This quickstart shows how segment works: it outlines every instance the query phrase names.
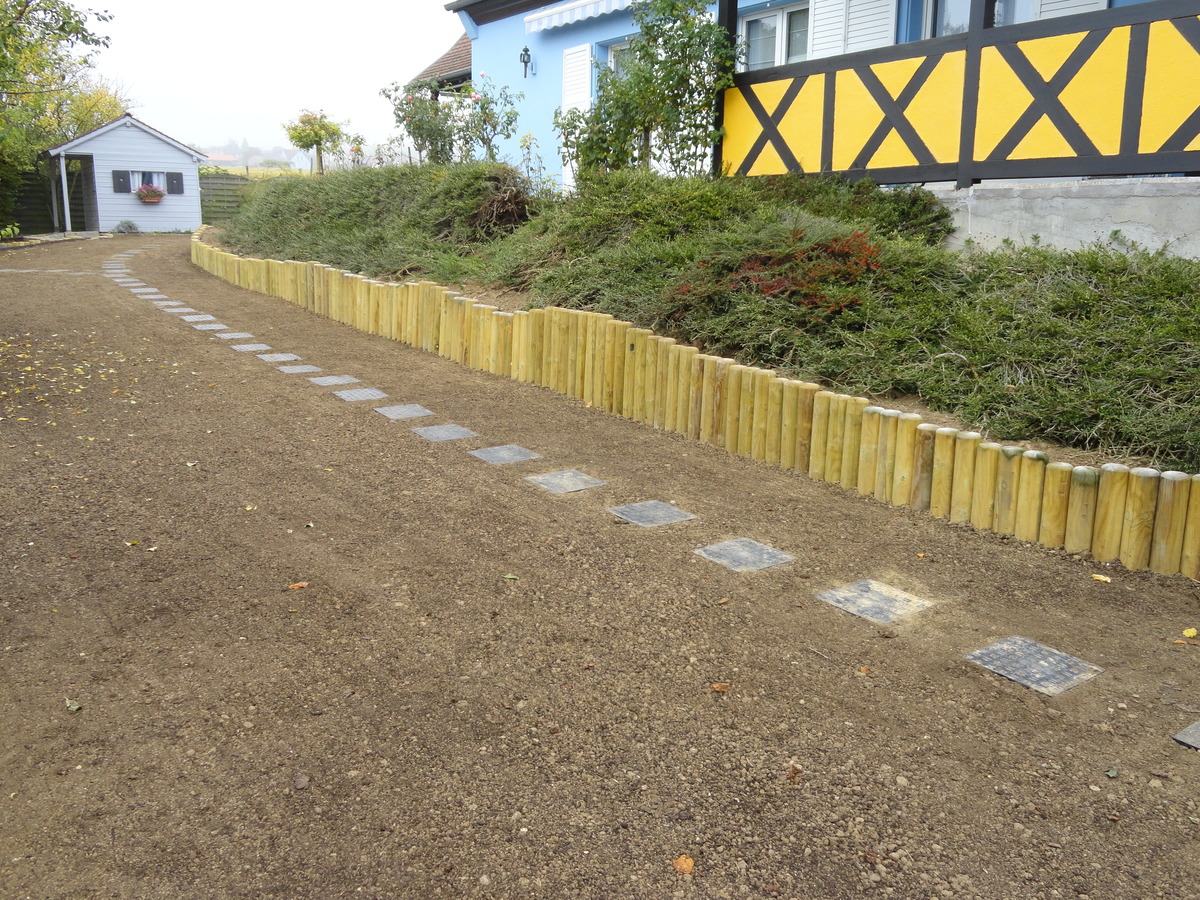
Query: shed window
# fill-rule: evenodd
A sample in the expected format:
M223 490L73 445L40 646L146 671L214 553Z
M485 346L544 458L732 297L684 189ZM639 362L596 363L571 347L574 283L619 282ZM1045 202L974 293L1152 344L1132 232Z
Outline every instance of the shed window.
M183 173L175 172L163 172L132 170L113 170L113 189L115 193L134 193L141 185L151 185L173 195L184 194Z

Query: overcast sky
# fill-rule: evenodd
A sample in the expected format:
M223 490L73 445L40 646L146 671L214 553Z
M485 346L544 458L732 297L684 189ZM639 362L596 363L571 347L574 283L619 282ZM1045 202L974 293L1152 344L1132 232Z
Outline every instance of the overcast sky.
M281 123L294 119L302 109L320 110L365 136L369 147L396 135L390 104L379 95L379 89L396 81L407 82L443 54L464 31L456 15L443 9L447 0L358 0L354 2L254 0L197 5L165 0L79 0L74 6L109 11L114 20L96 25L96 30L111 37L111 46L97 56L96 71L121 87L132 102L130 111L149 125L192 147L218 145L234 138L264 148L288 144Z

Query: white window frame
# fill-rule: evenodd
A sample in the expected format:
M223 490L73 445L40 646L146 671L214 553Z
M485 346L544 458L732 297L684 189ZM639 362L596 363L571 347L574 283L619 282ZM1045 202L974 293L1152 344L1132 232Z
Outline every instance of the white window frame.
M809 12L809 20L804 51L804 60L811 58L813 36L811 6L809 0L784 6L744 15L739 20L739 35L742 40L747 40L749 22L775 19L776 30L773 63L769 66L759 66L758 69L787 64L788 17L791 13L804 10ZM755 71L749 68L747 59L742 65L742 71Z

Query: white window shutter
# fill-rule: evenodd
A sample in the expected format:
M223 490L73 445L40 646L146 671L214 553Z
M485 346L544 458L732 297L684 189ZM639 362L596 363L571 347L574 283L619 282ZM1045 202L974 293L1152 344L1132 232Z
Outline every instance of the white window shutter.
M562 106L563 110L578 109L587 110L591 107L592 93L592 53L590 44L585 44L563 50L563 83Z

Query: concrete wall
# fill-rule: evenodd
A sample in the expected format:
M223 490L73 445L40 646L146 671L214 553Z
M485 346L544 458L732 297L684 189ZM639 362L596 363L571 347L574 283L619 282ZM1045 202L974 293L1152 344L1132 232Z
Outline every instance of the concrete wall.
M961 191L946 186L930 188L953 212L958 230L949 241L951 247L961 247L968 238L981 247L993 248L1006 239L1022 245L1031 242L1035 234L1044 245L1064 249L1074 249L1098 241L1108 241L1115 230L1124 239L1154 251L1164 247L1173 255L1200 259L1200 177L1156 177L1050 182L997 182L980 184Z

